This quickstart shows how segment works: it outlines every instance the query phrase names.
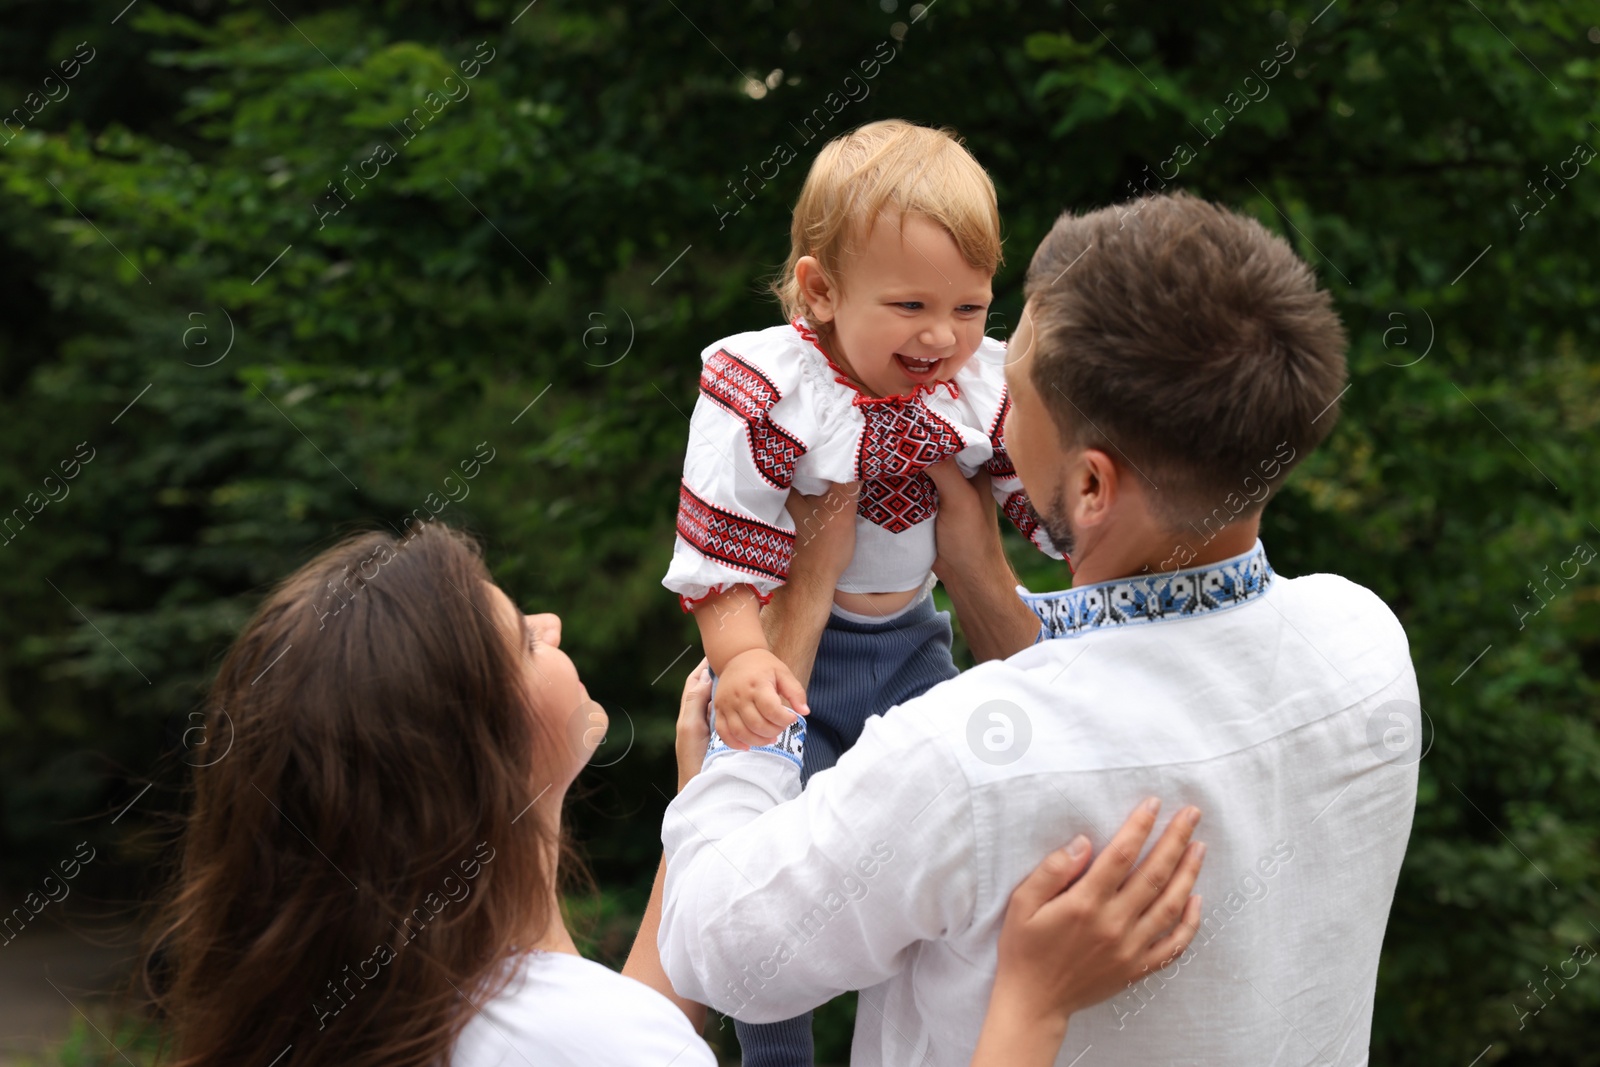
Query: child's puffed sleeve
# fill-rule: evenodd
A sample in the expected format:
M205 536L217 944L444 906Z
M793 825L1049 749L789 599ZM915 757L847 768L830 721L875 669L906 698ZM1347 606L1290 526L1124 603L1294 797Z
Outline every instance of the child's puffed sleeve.
M726 347L738 337L706 350L699 395L693 412L681 486L673 558L663 584L678 594L685 611L707 597L745 583L764 601L786 580L794 546L794 525L785 508L797 464L809 447L801 435L810 432L798 368L780 358L766 358L761 334L753 334L749 351L739 354Z
M1005 448L1003 436L1004 419L1010 404L1009 394L1003 388L999 408L993 420L990 434L993 456L980 467L990 475L992 493L1007 517L1020 532L1041 551L1055 559L1063 558L1040 523L1032 508L1027 495Z
M960 378L963 399L975 424L985 429L992 451L989 458L967 473L982 470L989 474L994 498L1015 527L1042 552L1055 559L1063 558L1038 520L1007 452L1004 441L1004 422L1011 403L1003 374L1006 356L1004 345L987 338Z

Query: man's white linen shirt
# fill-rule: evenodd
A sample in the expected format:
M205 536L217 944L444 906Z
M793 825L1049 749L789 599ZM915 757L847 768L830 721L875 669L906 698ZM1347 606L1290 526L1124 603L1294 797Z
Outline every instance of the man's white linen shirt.
M1204 926L1183 959L1107 1002L1074 1015L1058 1063L1067 1065L1092 1044L1099 1062L1138 1065L1364 1063L1368 1053L1376 964L1414 809L1421 709L1405 633L1386 605L1370 591L1334 575L1274 576L1258 541L1252 552L1215 565L1025 597L1044 622L1044 640L1006 660L985 663L868 723L859 743L801 792L794 751L719 752L669 807L662 832L669 864L659 942L663 964L678 993L749 1022L785 1020L852 988L862 990L851 1061L855 1066L969 1063L988 1006L1001 925L1012 888L1050 851L1083 831L1100 848L1145 795L1160 796L1166 814L1195 803L1208 852L1196 891L1204 896Z

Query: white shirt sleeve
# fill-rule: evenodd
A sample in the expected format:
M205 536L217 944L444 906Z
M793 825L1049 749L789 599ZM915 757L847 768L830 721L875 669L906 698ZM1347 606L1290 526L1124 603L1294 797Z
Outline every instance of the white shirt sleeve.
M966 777L944 741L921 730L915 701L868 721L861 739L832 769L816 774L801 794L798 767L787 756L766 752L731 753L712 760L668 808L663 828L667 875L659 945L663 966L679 994L750 1023L787 1019L846 991L871 987L904 969L915 944L967 928L975 908L974 833Z
M731 352L724 341L706 350L700 381L700 394L693 411L680 494L674 556L663 584L678 594L686 610L706 596L743 584L751 585L764 600L785 581L794 546L794 524L784 508L799 459L807 452L815 421L807 410L808 397L802 394L799 367L765 351L765 332L727 340L751 339L748 353Z

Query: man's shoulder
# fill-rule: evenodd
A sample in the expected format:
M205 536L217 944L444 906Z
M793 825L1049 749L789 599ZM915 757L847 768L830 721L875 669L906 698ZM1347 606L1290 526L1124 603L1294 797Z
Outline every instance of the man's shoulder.
M1403 626L1391 607L1374 591L1338 574L1328 573L1314 573L1294 578L1275 577L1277 605L1294 621L1296 615L1314 623L1319 630L1336 632L1353 643L1366 646L1374 652L1409 662L1409 642Z

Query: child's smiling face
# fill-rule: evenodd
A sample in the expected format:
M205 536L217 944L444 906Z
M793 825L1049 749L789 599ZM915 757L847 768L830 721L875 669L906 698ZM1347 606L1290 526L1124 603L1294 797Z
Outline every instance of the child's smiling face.
M811 324L830 326L829 355L868 392L878 397L909 393L915 386L950 380L973 355L982 340L992 294L990 273L966 263L952 235L925 215L886 215L880 216L866 241L859 244L840 278L827 278L816 259L805 257L796 264L796 276L808 304Z

